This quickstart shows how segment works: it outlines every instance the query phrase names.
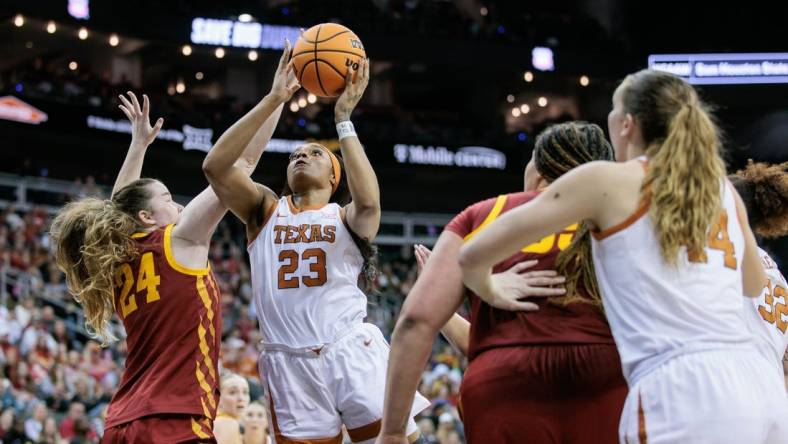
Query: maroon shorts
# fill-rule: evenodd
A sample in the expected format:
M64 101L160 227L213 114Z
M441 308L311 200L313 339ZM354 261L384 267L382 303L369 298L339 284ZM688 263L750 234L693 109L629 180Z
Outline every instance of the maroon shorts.
M126 423L107 428L101 441L102 444L147 444L216 443L213 433L213 421L203 416L183 414L158 414L140 418Z
M468 444L491 443L609 444L618 442L618 424L628 389L621 372L620 361L615 345L589 344L585 345L554 345L498 348L483 352L471 362L463 378L460 395L461 409Z

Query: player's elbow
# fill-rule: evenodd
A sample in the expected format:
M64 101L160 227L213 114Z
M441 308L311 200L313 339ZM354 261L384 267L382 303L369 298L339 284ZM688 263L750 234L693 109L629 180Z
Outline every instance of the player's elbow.
M431 323L427 313L410 313L406 312L401 314L393 332L393 337L400 337L412 335L416 337L430 337L436 335L439 328L432 321Z
M357 212L366 216L379 216L381 212L380 202L379 199L371 198L366 199L357 199L353 201L355 207Z
M244 157L241 157L233 166L242 172L247 176L251 176L254 171L256 167L256 162L252 159Z
M461 248L460 253L458 259L458 263L463 272L466 272L475 268L479 266L480 262L478 255L472 245L466 245Z
M202 170L207 179L210 181L219 177L219 172L220 168L216 159L209 154L204 160L202 164Z

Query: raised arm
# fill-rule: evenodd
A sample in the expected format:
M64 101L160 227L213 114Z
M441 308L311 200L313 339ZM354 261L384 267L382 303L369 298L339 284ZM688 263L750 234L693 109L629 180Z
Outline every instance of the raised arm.
M276 195L269 188L254 183L246 172L237 163L243 152L244 148L252 139L258 128L287 101L300 86L292 73L292 68L289 64L290 52L289 41L286 45L275 75L271 91L250 111L228 129L219 139L204 160L203 170L211 186L222 202L248 226L254 225L258 219L258 215L275 201Z
M215 228L226 213L227 208L219 199L213 189L209 186L189 203L184 209L174 231L173 235L191 243L207 247ZM281 104L257 130L253 137L246 145L239 159L235 162L234 167L247 177L251 175L260 159L277 125L282 109Z
M444 231L439 238L429 260L404 303L392 337L387 376L385 403L380 436L378 442L407 442L405 438L406 426L415 392L418 387L422 372L430 353L433 341L437 333L447 322L459 307L462 301L463 287L460 268L457 259L463 239L453 232Z
M380 192L376 175L352 126L350 119L351 113L360 100L369 81L369 64L367 59L362 59L359 64L358 76L352 81L353 71L350 67L346 79L346 87L338 99L335 106L335 120L339 134L340 146L352 202L345 207L346 220L351 229L359 236L370 241L375 237L379 228L381 212L380 205Z
M254 172L261 158L261 156L271 139L280 119L284 104L282 102L267 119L255 134L242 153L240 158L233 164L240 169L249 177Z
M145 154L149 145L153 142L161 129L164 121L162 118L157 119L156 124L151 127L149 116L150 105L147 95L143 94L143 104L141 108L135 94L129 91L128 98L122 95L118 96L122 103L119 107L129 119L132 125L132 140L125 159L114 184L112 191L112 195L125 186L140 178Z

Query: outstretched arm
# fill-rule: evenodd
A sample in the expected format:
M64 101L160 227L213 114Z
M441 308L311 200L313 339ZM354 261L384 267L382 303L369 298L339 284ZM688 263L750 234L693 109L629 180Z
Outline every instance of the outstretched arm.
M463 354L467 356L469 346L470 326L470 322L455 312L446 324L440 330L443 336L458 350ZM419 244L414 246L414 250L417 261L417 266L418 274L421 275L431 254L431 250L423 245Z
M132 125L132 140L124 162L119 172L112 190L112 195L125 186L140 178L145 154L149 145L153 142L161 129L164 122L162 118L158 118L154 126L150 126L149 112L150 106L148 96L143 93L143 104L141 108L135 93L128 91L128 99L122 95L118 96L122 103L119 107L129 119Z
M360 100L369 81L369 64L368 59L362 59L359 64L358 76L352 81L354 72L351 66L348 70L345 89L338 99L335 106L335 119L339 133L341 151L347 176L348 186L353 201L345 207L346 220L351 229L359 236L370 241L375 237L379 228L381 214L379 185L374 171L355 132L351 130L350 116L353 110ZM351 134L345 134L349 129Z
M213 189L209 186L189 203L182 212L179 222L173 232L173 236L194 245L198 248L203 247L207 248L213 233L216 227L227 211L227 207L220 201ZM253 137L246 145L239 159L235 162L234 167L248 178L256 167L277 125L282 109L281 104L257 130ZM194 252L190 253L198 255Z
M292 68L289 63L290 55L289 41L287 43L276 72L271 92L267 95L250 111L228 129L219 139L204 160L203 170L212 188L226 206L248 226L254 224L259 213L270 206L276 198L275 194L269 189L254 183L246 172L237 165L245 146L249 143L258 127L286 102L300 86L292 73Z

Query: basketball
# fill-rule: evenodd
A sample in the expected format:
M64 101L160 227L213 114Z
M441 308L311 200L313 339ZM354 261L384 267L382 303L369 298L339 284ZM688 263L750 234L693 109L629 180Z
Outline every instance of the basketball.
M311 93L321 97L337 97L343 90L349 65L358 70L358 63L366 54L362 43L357 35L345 26L333 23L323 23L310 28L301 35L293 48L292 59L297 77L303 87Z

